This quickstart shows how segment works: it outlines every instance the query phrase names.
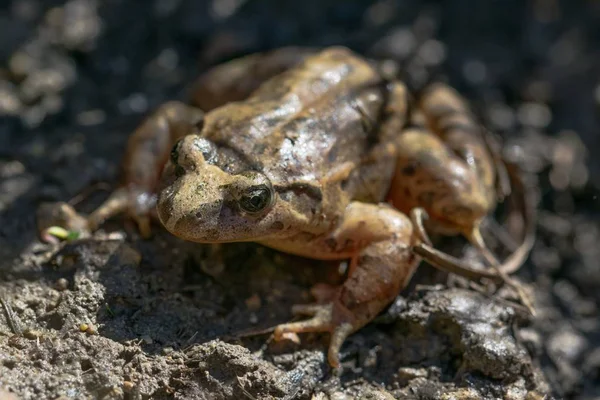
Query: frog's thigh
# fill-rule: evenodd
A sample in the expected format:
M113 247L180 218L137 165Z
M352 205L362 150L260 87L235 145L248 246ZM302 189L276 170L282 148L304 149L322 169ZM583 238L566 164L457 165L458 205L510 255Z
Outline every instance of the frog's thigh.
M413 229L410 220L405 215L386 205L379 205L354 202L347 207L343 220L329 241L336 246L336 251L355 251L356 255L352 260L347 280L340 286L333 289L327 304L296 306L293 312L312 315L312 319L278 326L275 333L278 338L285 332L331 332L331 338L328 355L329 363L335 367L339 366L339 351L346 337L369 322L395 298L411 277L419 260L412 252Z
M429 128L437 135L441 137L445 144L464 160L477 174L479 179L492 191L496 175L494 161L483 137L484 132L467 105L466 101L460 94L445 84L437 83L427 87L419 101L419 106L425 117Z
M238 58L212 68L198 77L193 86L192 95L192 103L207 112L232 101L239 101L245 99L265 81L291 68L303 60L308 56L315 53L316 49L299 47L284 47L270 52L253 54Z
M423 207L431 217L439 223L448 223L450 227L459 231L463 229L472 228L473 224L488 213L490 209L489 193L479 180L476 172L446 146L442 139L426 130L411 128L402 133L397 140L398 150L396 168L390 191L390 197L395 207L407 213L415 207Z

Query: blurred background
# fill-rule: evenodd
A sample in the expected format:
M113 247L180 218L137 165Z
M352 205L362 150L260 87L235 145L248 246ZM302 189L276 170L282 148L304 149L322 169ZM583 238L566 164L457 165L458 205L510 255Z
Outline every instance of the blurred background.
M600 2L589 0L456 0L452 1L384 0L375 1L321 0L284 1L278 0L1 0L0 13L0 256L15 260L31 239L34 206L41 200L69 199L95 180L115 181L126 137L146 113L168 99L187 99L188 85L198 73L215 64L243 54L290 45L325 46L340 43L368 56L390 58L401 62L403 78L415 86L434 79L447 81L465 95L485 125L505 138L505 156L520 163L525 170L538 176L540 187L539 240L521 277L536 286L541 318L529 330L532 352L558 397L596 400L600 394L600 323L597 310L600 291L600 160L595 154L600 150Z

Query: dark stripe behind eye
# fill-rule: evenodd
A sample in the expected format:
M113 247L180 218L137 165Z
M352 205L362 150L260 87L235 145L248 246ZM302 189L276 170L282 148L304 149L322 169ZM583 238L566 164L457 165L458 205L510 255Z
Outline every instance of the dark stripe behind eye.
M322 193L321 189L317 186L309 183L303 182L297 182L285 186L279 185L275 186L275 190L279 193L290 191L292 191L298 194L305 194L310 197L316 200L322 200Z

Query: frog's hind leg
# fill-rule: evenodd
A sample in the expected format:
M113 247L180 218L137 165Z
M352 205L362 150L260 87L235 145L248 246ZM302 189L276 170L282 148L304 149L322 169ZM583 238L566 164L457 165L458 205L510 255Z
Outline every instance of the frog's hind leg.
M471 172L471 185L476 185L479 189L477 196L454 196L455 206L446 209L451 210L458 205L469 206L464 200L472 200L476 199L481 211L475 218L460 227L460 221L452 221L459 227L461 232L480 252L489 264L498 267L505 275L516 271L524 261L533 243L533 224L535 209L530 205L531 195L523 183L519 173L514 165L510 165L501 157L501 145L495 137L478 123L461 96L451 88L443 84L435 84L426 89L419 99L419 109L422 113L425 127L439 138L444 144ZM523 231L521 244L516 248L509 259L500 264L497 258L490 250L483 239L481 233L483 218L489 218L489 214L495 207L497 201L508 200L513 203L514 213L518 213L523 222ZM460 176L449 169L447 178L459 182Z
M347 280L341 285L320 293L321 304L306 305L293 307L296 313L312 315L308 320L280 325L275 329L275 337L280 338L285 332L329 332L331 336L328 354L329 363L334 367L339 367L339 351L346 337L369 322L393 300L410 279L419 261L411 249L415 241L412 223L408 217L387 205L379 205L354 202L347 207L342 222L330 237L324 239L324 243L333 253L352 254Z
M531 241L528 235L519 247L506 261L500 263L495 255L491 252L481 236L481 222L491 214L499 198L508 195L510 199L527 197L523 186L507 189L508 183L513 184L514 173L505 172L505 164L484 139L482 128L477 123L458 94L444 85L434 85L422 94L417 108L411 117L412 125L401 134L397 141L398 155L396 172L390 196L395 206L407 213L416 208L425 209L421 216L430 216L427 226L443 234L462 234L473 244L502 280L515 288L524 304L531 309L530 303L523 294L522 289L507 275L520 267L531 248ZM429 262L450 272L463 272L459 274L477 279L477 271L469 269L455 259L436 250L426 241L414 249ZM532 221L524 207L518 206L523 218ZM486 277L479 273L479 279Z
M470 240L476 244L481 253L485 255L487 261L491 264L493 271L474 269L463 261L439 250L433 247L424 228L422 219L427 213L421 209L413 209L411 212L411 219L421 241L413 247L413 251L421 257L431 265L445 272L461 276L472 281L480 281L484 279L500 284L507 284L515 290L524 307L526 312L535 316L535 310L531 299L524 289L522 285L510 277L506 270L510 270L516 265L520 265L523 261L522 257L528 249L523 246L516 250L508 260L501 264L487 248L480 235ZM474 230L476 236L480 230Z
M422 216L428 216L425 226L443 234L463 234L470 240L474 238L473 232L478 233L481 220L489 214L495 204L494 192L481 182L475 170L469 167L468 163L452 151L441 138L423 127L409 127L399 136L396 142L398 148L396 170L389 196L394 206L406 213L411 213L415 210L421 210L421 217L417 222L424 224Z

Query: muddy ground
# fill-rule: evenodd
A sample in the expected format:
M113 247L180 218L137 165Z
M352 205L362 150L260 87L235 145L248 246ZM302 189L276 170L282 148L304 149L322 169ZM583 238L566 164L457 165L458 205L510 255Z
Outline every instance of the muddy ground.
M600 395L600 321L597 314L600 294L600 162L593 155L600 147L598 111L600 100L600 3L564 0L446 1L366 1L138 0L3 0L0 7L0 398L30 399L111 398L252 399L538 399L542 398L597 399ZM534 290L538 316L530 321L498 298L468 289L465 284L422 265L410 288L378 319L348 340L342 351L343 369L337 375L326 366L323 353L328 339L323 335L303 335L301 344L271 341L269 334L246 336L290 319L290 305L309 301L310 284L338 279L335 266L288 256L251 244L228 245L221 263L210 247L182 243L156 226L152 240L142 240L128 223L117 218L91 239L55 246L38 242L33 214L41 201L69 200L99 181L117 184L119 163L127 136L146 113L168 99L186 99L187 84L201 70L233 56L290 44L317 46L343 44L365 54L392 57L402 62L404 78L416 85L431 79L447 80L465 94L486 126L505 137L505 156L520 163L539 185L538 239L530 258L517 276ZM99 190L77 205L86 212L94 208L108 193ZM461 251L453 240L445 245Z

